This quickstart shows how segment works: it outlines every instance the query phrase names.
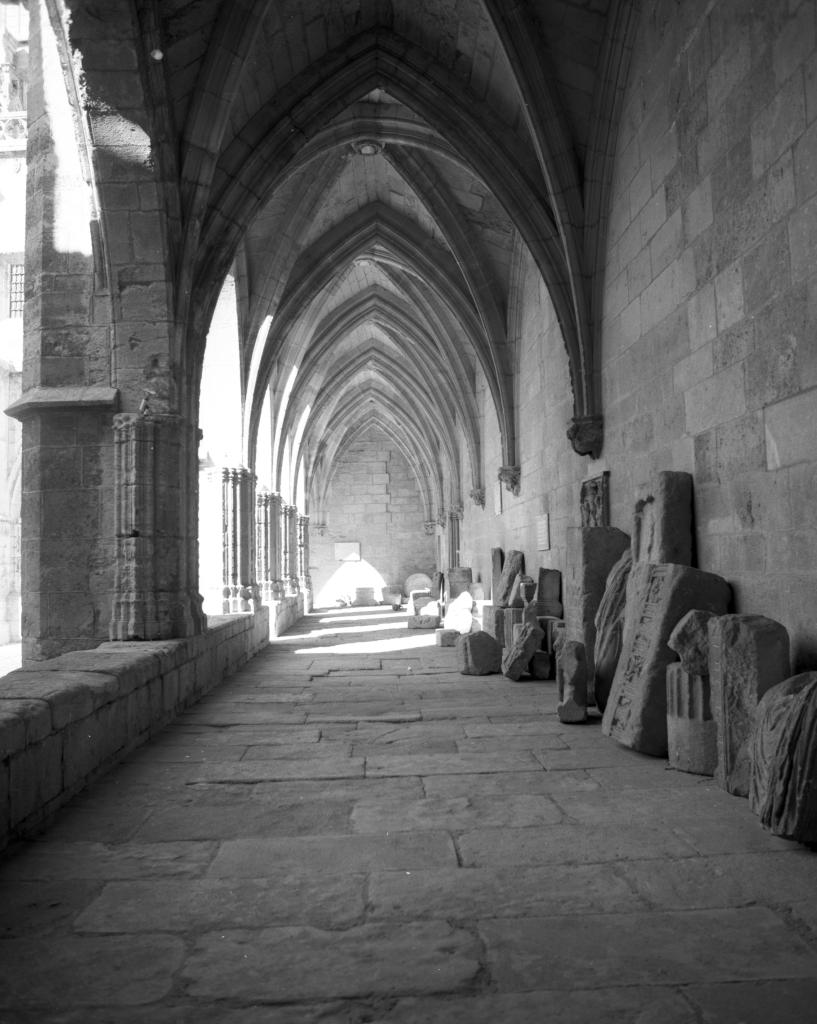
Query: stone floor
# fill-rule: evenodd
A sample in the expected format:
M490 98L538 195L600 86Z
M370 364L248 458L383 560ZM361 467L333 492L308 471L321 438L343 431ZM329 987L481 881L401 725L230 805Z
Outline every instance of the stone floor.
M502 677L463 677L454 670L454 650L433 647L433 634L406 632L405 617L386 610L347 610L311 616L125 764L74 801L38 839L10 850L0 868L0 1023L5 1024L279 1024L387 1022L391 1024L616 1024L770 1024L817 1021L817 853L765 834L743 800L727 796L706 779L668 770L667 763L628 752L600 734L599 722L565 727L556 719L554 683L512 683Z

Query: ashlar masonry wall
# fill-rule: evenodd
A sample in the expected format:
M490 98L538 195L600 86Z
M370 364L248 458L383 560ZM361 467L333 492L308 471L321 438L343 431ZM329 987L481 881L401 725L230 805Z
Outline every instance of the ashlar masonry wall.
M817 516L813 499L817 484L817 129L817 6L814 2L753 4L748 0L661 0L643 5L617 144L610 214L600 352L606 442L600 460L578 459L564 436L570 416L570 385L563 345L547 295L529 265L518 293L520 334L517 359L521 492L518 499L503 491L501 516L495 513L493 496L499 461L495 425L487 408L484 419L486 510L466 505L463 556L486 576L490 546L520 547L530 563L565 568L565 527L579 525L580 480L610 470L611 524L630 532L634 496L656 471L673 468L694 474L697 564L730 580L738 611L766 613L789 628L797 666L817 665ZM544 511L550 515L551 551L537 552L535 521Z
M344 451L330 486L325 508L326 530L321 534L313 512L310 521L310 568L316 607L332 605L339 598L354 596L355 584L362 587L375 585L375 573L387 584L401 584L413 572L432 572L435 566L435 537L426 535L424 528L425 511L416 478L404 456L387 436L375 428L370 428ZM343 565L335 560L335 543L342 541L360 542L362 562ZM369 575L368 566L375 572Z

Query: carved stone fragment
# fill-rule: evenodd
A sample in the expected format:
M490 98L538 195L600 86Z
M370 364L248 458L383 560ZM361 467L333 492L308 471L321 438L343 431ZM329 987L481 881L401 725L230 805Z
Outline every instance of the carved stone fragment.
M588 683L588 701L594 704L593 689L594 665L593 655L596 636L595 618L604 594L609 573L630 544L629 535L614 527L589 527L567 530L567 558L568 566L565 589L565 620L568 639L582 644L586 652L586 667Z
M567 640L562 645L556 663L556 675L559 698L557 713L561 722L574 724L586 721L588 697L587 690L588 673L584 645L577 641Z
M594 679L593 686L595 702L600 711L604 711L612 685L621 649L626 599L626 586L632 566L632 554L628 549L611 570L607 578L605 591L595 617L596 637L594 648Z
M694 608L678 622L668 641L668 646L678 654L681 664L688 674L709 677L709 646L708 625L714 613Z
M457 656L460 674L477 675L494 674L500 671L502 660L502 648L485 630L460 636L456 643Z
M540 568L538 574L538 581L536 593L536 599L540 616L553 616L559 618L563 617L562 592L562 574L558 569Z
M670 765L677 770L713 777L717 764L717 728L711 712L710 693L710 683L708 675L697 675L689 673L681 663L673 663L667 666L667 709L668 757Z
M677 564L641 564L634 565L627 584L627 596L621 653L603 719L602 731L627 747L655 756L666 757L667 751L666 667L676 657L666 644L672 630L683 615L694 607L721 614L725 612L730 598L730 588L727 582L717 575Z
M419 614L417 615L409 615L407 619L407 628L411 630L420 629L438 629L440 626L440 615Z
M527 669L535 653L539 648L544 635L543 630L526 622L522 627L518 638L508 649L503 656L501 665L503 674L512 680L516 682Z
M429 589L430 596L435 600L440 600L445 583L445 578L443 573L439 571L435 571L432 575L431 580L431 585Z
M503 572L504 558L504 553L502 548L491 548L491 599L493 604L497 605L497 597Z
M469 567L451 567L448 571L448 599L452 600L458 597L464 592L468 592L469 587L472 582L472 569Z
M761 699L756 710L751 746L750 806L767 829L776 835L808 844L817 843L817 672L811 671L794 676L768 690Z
M605 471L598 476L584 481L581 485L580 494L580 501L581 523L582 527L604 527L609 526L609 472Z
M457 641L461 634L457 629L437 628L435 635L435 642L437 647L455 647Z
M510 598L517 575L524 572L524 553L512 549L508 554L505 559L501 576L495 593L493 597L493 604L498 607L508 607Z
M523 623L524 619L524 608L502 608L503 622L502 647L509 648L514 644L514 627Z
M692 564L693 527L692 512L692 476L683 472L665 471L657 474L650 485L638 500L635 507L632 544L634 562Z
M549 680L553 678L554 674L554 660L552 654L548 651L540 650L535 652L531 660L528 670L533 679L540 680Z
M790 676L790 653L788 633L782 624L760 615L733 615L712 619L708 625L710 678L712 694L712 709L718 732L718 765L715 778L721 786L735 795L749 796L751 736L758 702L769 689Z

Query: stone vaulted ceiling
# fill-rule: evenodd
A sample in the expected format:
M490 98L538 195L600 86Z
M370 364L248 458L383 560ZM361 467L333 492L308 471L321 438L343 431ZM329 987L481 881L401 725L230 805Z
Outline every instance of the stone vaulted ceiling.
M604 189L609 177L610 142L633 3L615 0L135 0L145 51L160 51L163 59L146 62L163 174L176 262L177 319L189 325L185 344L193 373L200 372L202 343L224 276L232 271L237 284L248 459L252 459L264 398L272 396L275 472L286 473L285 451L306 474L306 493L320 506L338 453L373 423L392 438L414 468L429 510L462 500L463 466L475 488L483 487L476 377L482 373L499 428L503 464L517 464L514 338L509 330L516 274L526 249L546 283L563 332L572 377L577 450L592 450L599 401L593 354L598 299L594 285L604 225Z

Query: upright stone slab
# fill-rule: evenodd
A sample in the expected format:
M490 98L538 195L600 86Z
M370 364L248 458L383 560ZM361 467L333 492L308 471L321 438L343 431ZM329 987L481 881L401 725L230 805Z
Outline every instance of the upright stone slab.
M710 681L708 675L691 674L682 663L672 663L667 666L667 710L668 756L670 765L676 770L713 777L717 764L717 729L711 712L710 691Z
M669 647L678 654L681 664L689 674L709 678L709 646L708 625L714 614L698 609L693 609L678 622L668 641Z
M527 671L535 653L540 647L544 634L540 628L529 623L523 623L518 639L507 649L502 658L501 667L504 675L514 681L518 681L522 674Z
M513 608L520 608L525 606L526 600L526 592L527 582L530 578L521 573L516 576L514 581L508 601L508 607Z
M646 563L670 563L691 565L693 538L692 477L686 472L664 471L656 474L649 486L643 490L636 503L634 517L632 544L633 561Z
M507 607L517 575L524 572L524 553L512 549L505 559L503 568L496 592L493 597L493 604L498 607Z
M770 688L788 678L790 674L790 653L788 633L782 624L761 615L738 615L732 614L713 619L708 624L709 648L709 665L712 696L712 708L718 731L718 765L715 778L728 792L742 796L749 795L751 737L756 709L761 698Z
M513 646L514 640L514 627L523 623L525 616L524 608L509 608L502 609L503 622L502 646L506 648Z
M811 671L794 676L768 690L759 702L753 728L749 804L765 827L775 835L805 843L817 843L817 672Z
M577 641L567 640L562 644L556 664L556 676L559 698L557 713L561 722L572 724L582 723L587 720L588 695L587 690L588 672L584 645Z
M482 613L483 629L501 644L502 644L504 636L504 620L503 615L504 609L498 608L491 604L487 604L483 606Z
M604 734L635 750L655 756L667 757L667 709L666 668L676 657L666 644L673 629L683 615L694 607L723 614L730 600L730 587L721 577L682 565L641 563L633 566L627 585L627 597L621 654L604 714L602 728Z
M497 597L503 572L504 558L504 553L502 548L491 548L491 598L492 604L497 605Z
M567 535L567 568L565 590L565 621L568 640L583 644L586 654L586 667L588 683L588 703L594 703L593 685L594 669L593 653L596 637L595 618L603 598L609 573L630 545L629 535L614 527L568 528Z
M468 592L472 581L472 569L469 567L450 567L448 570L448 596L449 600L455 599L465 592Z
M559 570L547 568L539 568L536 597L540 616L552 616L558 618L563 618L562 589L562 574Z
M443 573L439 571L435 571L432 575L431 580L431 585L429 589L430 596L436 601L440 600L445 583L445 578Z
M438 612L439 610L439 605L431 596L428 590L415 590L410 592L407 607L408 616L418 615L423 608L432 603L434 604Z
M596 705L602 713L606 706L618 663L621 649L626 599L626 586L632 566L632 553L628 550L623 553L608 575L605 591L595 617L596 635L593 660L594 664L593 692Z
M472 675L479 675L500 673L502 659L502 650L500 646L487 632L482 631L460 636L456 643L456 648L459 670L461 674Z

